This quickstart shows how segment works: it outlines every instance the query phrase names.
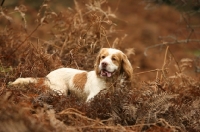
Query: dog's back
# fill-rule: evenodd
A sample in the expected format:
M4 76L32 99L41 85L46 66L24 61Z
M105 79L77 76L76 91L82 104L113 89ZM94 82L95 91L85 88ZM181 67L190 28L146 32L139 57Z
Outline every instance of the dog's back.
M68 90L72 91L81 96L85 96L86 97L86 101L90 100L92 98L101 91L101 90L106 88L106 83L104 79L97 77L96 72L94 71L86 72L88 71L74 69L70 68L61 68L54 71L53 71L46 76L50 83L48 84L49 86L52 90L60 92L66 95L68 91Z
M36 84L36 83L41 84L47 85L48 86L53 90L59 92L63 93L61 94L66 94L68 89L67 87L69 86L69 82L73 79L74 75L82 73L84 73L87 71L80 70L69 68L60 68L58 69L53 71L49 73L46 77L42 78L35 78L31 77L21 78L16 79L14 82L10 83L10 85L26 85L31 83Z
M106 83L102 79L97 77L96 72L94 71L87 72L87 71L69 68L60 68L51 72L44 78L32 78L34 77L20 78L17 79L13 82L9 84L12 85L20 85L18 84L26 85L30 83L48 86L48 87L54 91L55 91L64 95L67 95L68 91L68 90L74 92L79 95L81 96L85 96L87 101L93 97L103 89L105 88Z
M46 77L49 81L49 82L48 86L53 90L61 93L65 95L66 95L70 87L70 83L75 75L77 74L86 73L86 71L80 70L69 68L61 68L56 70L55 70L49 73Z

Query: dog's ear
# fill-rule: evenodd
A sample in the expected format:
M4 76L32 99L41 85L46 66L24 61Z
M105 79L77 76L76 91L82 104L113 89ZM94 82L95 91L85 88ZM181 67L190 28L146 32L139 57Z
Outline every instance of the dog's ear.
M99 67L101 54L104 49L103 47L99 52L96 58L94 65L94 69L97 75L98 75L100 71L99 72Z
M131 64L129 60L128 61L128 57L124 54L122 56L122 72L125 72L126 75L128 80L131 81L133 76L133 69Z

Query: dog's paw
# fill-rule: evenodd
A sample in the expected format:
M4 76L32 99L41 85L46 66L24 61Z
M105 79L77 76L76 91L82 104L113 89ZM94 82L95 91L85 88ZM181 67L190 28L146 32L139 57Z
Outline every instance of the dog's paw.
M8 86L13 86L13 82L8 82Z
M11 86L19 85L23 84L23 80L20 78L19 78L13 82L9 82L8 85Z
M35 79L31 78L19 78L17 79L13 82L9 82L8 85L10 86L21 85L25 85L30 83L34 83L35 81Z

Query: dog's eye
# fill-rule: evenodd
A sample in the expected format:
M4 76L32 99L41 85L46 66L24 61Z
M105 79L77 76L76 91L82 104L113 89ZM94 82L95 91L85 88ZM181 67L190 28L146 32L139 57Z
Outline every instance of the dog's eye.
M101 56L102 59L106 58L104 57L106 56Z
M115 61L117 59L113 57L112 56L112 60Z

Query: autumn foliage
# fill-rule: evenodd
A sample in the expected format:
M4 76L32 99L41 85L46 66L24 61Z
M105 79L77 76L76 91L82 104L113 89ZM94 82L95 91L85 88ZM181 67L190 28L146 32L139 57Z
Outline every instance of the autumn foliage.
M151 71L144 72L134 73L134 79L130 82L126 82L122 85L117 83L113 87L102 91L93 99L88 103L82 102L72 92L67 96L61 96L45 87L41 85L18 86L14 87L7 84L19 77L43 77L51 71L61 67L68 67L87 70L92 70L94 66L94 60L100 48L105 47L114 47L118 48L122 47L130 55L134 54L134 48L123 47L124 35L118 38L117 22L122 23L117 18L116 14L112 13L108 4L104 1L90 1L87 3L78 2L74 0L74 8L68 8L63 11L54 11L49 7L53 4L48 1L44 1L37 12L30 12L26 5L20 5L12 9L0 8L0 21L1 25L0 38L0 118L0 131L12 132L31 131L54 131L58 132L73 131L121 131L172 132L178 132L187 131L196 132L200 131L200 83L199 78L194 78L186 74L185 70L193 65L193 61L198 67L200 62L197 58L195 61L188 58L181 59L173 70L174 74L169 74L169 65L174 57L169 48L170 44L166 46L163 51L164 56L161 63L160 68ZM141 81L140 75L146 75L150 72L155 76L154 80ZM199 74L199 66L195 74ZM137 53L137 46L135 50Z

